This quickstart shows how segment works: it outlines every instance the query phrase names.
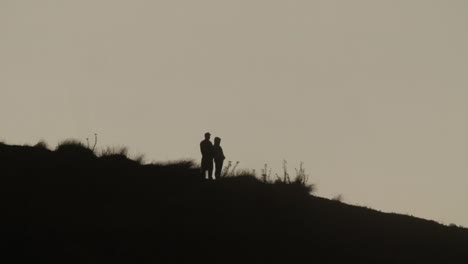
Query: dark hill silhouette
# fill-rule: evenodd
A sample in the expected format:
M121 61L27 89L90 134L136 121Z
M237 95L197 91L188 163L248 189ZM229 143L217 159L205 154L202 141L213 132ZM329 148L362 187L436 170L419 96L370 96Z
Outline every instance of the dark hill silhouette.
M224 178L218 181L205 181L200 178L199 168L189 161L161 164L142 165L120 153L98 156L84 145L67 143L52 151L43 146L31 147L0 144L0 223L1 258L2 263L178 263L214 262L219 263L413 263L463 263L468 260L468 229L452 226L445 226L432 221L403 215L384 213L310 195L307 188L298 184L266 184L251 176Z

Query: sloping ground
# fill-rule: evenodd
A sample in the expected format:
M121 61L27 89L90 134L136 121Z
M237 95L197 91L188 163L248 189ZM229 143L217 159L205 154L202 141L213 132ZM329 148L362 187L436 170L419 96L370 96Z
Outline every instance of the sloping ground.
M83 147L64 147L53 152L44 148L0 145L0 203L1 215L0 236L3 263L36 263L40 262L83 263L193 263L197 262L236 263L249 262L274 263L464 263L468 258L468 230L461 228L444 226L435 222L402 215L383 213L309 195L303 185L265 184L250 176L223 179L215 182L202 181L198 176L198 169L185 162L162 165L142 165L121 155L95 156L93 152Z

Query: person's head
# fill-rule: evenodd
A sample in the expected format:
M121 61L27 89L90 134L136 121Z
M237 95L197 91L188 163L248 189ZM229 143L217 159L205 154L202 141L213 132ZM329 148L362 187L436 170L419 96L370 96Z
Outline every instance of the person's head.
M206 134L205 132L205 139L208 140L209 140L211 135L208 131Z
M221 141L221 138L217 137L215 137L214 142L215 145L220 145Z

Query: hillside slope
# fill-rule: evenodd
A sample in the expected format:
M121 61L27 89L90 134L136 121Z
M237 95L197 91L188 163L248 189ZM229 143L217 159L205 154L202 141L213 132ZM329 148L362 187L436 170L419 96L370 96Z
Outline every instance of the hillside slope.
M69 263L194 263L199 261L222 263L256 262L291 263L303 262L322 263L462 263L468 259L468 229L444 226L435 222L403 215L383 213L371 209L353 206L310 195L303 186L292 184L266 184L250 176L227 178L210 182L200 179L198 169L189 162L143 165L120 154L97 156L89 149L78 145L65 145L53 151L40 147L12 146L0 144L0 208L2 213L0 224L2 258L12 263L54 262Z

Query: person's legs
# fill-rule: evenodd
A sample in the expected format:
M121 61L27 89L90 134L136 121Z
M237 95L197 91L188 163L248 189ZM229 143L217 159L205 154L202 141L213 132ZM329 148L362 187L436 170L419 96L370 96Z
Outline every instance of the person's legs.
M213 159L211 159L207 162L208 178L209 180L213 180Z
M201 163L202 171L202 175L204 180L206 177L206 171L208 171L208 178L209 180L213 180L213 159L202 159L202 165Z
M208 170L207 166L207 162L205 158L204 160L202 157L201 166L200 176L202 180L205 180L206 178L206 171Z
M200 177L203 181L206 177L206 169L202 168L201 168L200 173Z
M208 178L209 180L213 180L213 167L212 167L208 169Z
M215 179L220 179L222 170L223 162L224 161L215 161L215 170L216 168L215 175Z

